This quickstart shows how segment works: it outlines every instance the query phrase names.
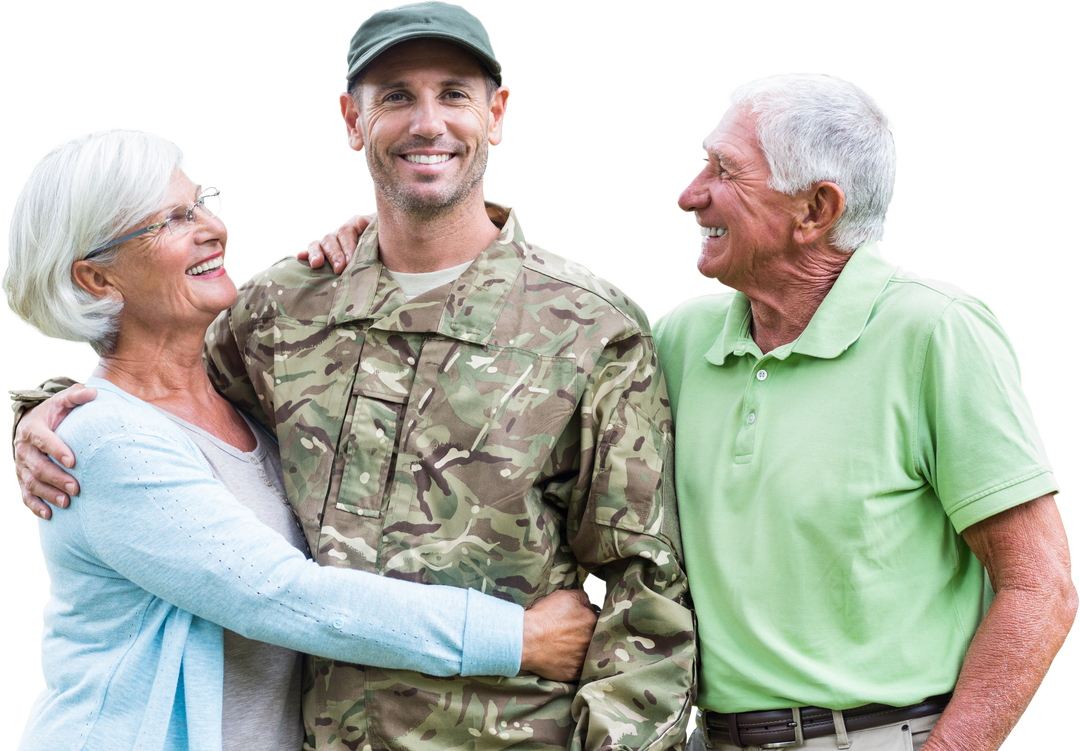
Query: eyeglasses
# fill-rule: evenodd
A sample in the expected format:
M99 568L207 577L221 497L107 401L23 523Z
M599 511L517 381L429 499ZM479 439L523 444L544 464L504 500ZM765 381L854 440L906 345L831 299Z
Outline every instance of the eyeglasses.
M152 224L130 233L126 234L90 251L83 259L87 260L126 241L150 232L156 231L164 227L172 234L181 233L187 229L187 225L195 223L195 210L200 207L210 217L216 216L220 209L220 191L213 187L209 187L201 193L196 201L187 207L179 206L171 210L164 221Z

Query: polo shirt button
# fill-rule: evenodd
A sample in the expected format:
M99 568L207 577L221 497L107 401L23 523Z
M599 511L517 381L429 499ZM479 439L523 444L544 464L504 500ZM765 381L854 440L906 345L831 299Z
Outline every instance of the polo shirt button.
M756 419L756 414L754 413L750 413L747 418L747 423L751 425L755 423Z
M344 624L344 619L339 617L334 620L332 624L334 628L339 630L343 628Z
M762 369L757 371L756 376L757 380L764 381L768 376L767 370Z

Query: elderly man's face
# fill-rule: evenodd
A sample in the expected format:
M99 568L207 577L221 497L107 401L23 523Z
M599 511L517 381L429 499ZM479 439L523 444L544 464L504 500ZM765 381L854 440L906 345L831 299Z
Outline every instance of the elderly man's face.
M483 70L474 56L454 44L425 38L394 45L366 68L361 89L361 105L358 109L349 97L342 96L342 105L353 149L366 148L369 167L378 190L391 204L408 213L425 217L437 216L454 207L479 188L486 166L488 143L497 144L501 139L501 125L507 97L507 89L500 88L489 101Z
M755 117L740 110L732 109L727 112L719 124L704 142L708 164L679 197L679 205L685 211L694 211L703 234L697 266L700 273L737 289L753 284L754 276L765 272L792 247L792 236L798 211L796 199L769 188L770 167L758 144Z

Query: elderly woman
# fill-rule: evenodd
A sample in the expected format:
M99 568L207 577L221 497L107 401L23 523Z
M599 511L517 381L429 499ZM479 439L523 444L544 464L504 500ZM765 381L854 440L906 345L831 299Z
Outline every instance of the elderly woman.
M20 747L27 749L300 749L300 650L344 661L442 674L514 675L520 668L565 681L579 671L595 617L576 595L560 592L531 611L467 590L407 583L345 569L323 568L307 559L305 541L285 498L276 446L271 437L214 391L202 367L201 350L206 327L235 300L236 288L224 269L227 230L215 213L218 190L195 185L180 168L181 154L175 145L146 133L112 131L73 141L53 150L34 170L19 200L11 227L9 267L4 280L10 307L47 335L89 342L101 358L89 383L99 395L65 420L58 433L79 458L74 473L82 490L69 509L40 530L52 587L45 615L43 662L47 688L34 707Z

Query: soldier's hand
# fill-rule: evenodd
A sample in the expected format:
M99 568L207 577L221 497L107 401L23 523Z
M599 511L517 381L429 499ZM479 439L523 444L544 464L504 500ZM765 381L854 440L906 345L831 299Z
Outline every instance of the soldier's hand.
M522 669L552 680L564 681L575 681L579 679L586 654L592 639L597 617L597 613L583 590L560 590L541 599L525 612Z
M307 250L298 252L298 259L307 260L312 268L321 268L327 260L336 274L341 274L351 259L357 246L359 237L374 219L375 215L355 215L338 229L326 235L321 240L310 243Z
M76 464L74 454L56 435L54 431L75 406L94 400L97 390L81 385L75 385L56 394L26 414L18 424L14 439L16 471L24 504L39 517L49 520L52 512L45 500L63 509L70 503L70 496L80 492L77 481L50 460L49 455L69 470Z

